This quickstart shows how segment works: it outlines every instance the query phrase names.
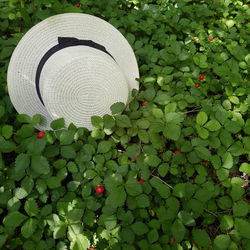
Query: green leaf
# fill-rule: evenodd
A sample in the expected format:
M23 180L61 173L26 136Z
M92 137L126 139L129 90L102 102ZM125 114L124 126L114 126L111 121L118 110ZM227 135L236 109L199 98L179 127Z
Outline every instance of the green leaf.
M241 126L239 122L233 121L226 121L224 125L225 129L229 132L236 134L237 133L241 130Z
M194 219L188 212L183 210L184 211L180 211L178 214L178 217L182 223L186 226L195 226L195 224L196 224Z
M196 148L195 146L195 151L198 156L202 159L207 160L209 160L211 156L211 152L206 148L202 146L197 146Z
M166 112L164 113L168 113L175 112L176 111L177 105L176 103L170 103L166 105L164 111Z
M31 153L41 153L44 149L46 145L47 142L45 137L44 137L40 139L39 139L35 137L34 136L28 145L28 151Z
M170 190L168 186L162 182L159 178L155 177L151 178L149 182L152 186L153 187L156 189L162 198L168 198L170 195Z
M42 119L43 119L41 115L39 114L35 114L32 118L32 123L33 125L37 125L42 123Z
M152 229L152 230L148 232L147 236L148 240L151 244L158 241L159 237L158 231L156 229Z
M202 247L206 247L208 248L211 242L210 238L206 231L205 230L197 229L193 229L192 232L193 238L195 243Z
M123 128L131 127L132 125L130 120L128 116L126 115L117 115L115 116L116 124L117 126Z
M127 194L132 196L136 196L142 193L142 185L139 183L138 183L137 179L131 178L130 179L129 178L125 184L125 187Z
M74 140L74 137L75 131L69 130L66 130L62 131L62 132L59 137L60 143L60 145L67 145L71 144Z
M220 230L221 228L222 232L225 232L229 230L234 226L234 222L232 216L227 215L223 215L220 222Z
M0 107L0 118L4 116L3 115L5 114L5 109L1 104Z
M161 161L159 157L155 155L149 155L145 157L144 162L150 166L155 167L157 167L160 163Z
M220 129L221 127L220 123L216 120L214 119L211 120L207 123L206 123L204 127L211 131L216 131Z
M165 177L169 170L169 165L164 163L163 163L158 167L158 172L161 177Z
M198 125L196 125L196 128L199 136L203 139L207 139L209 137L209 133L208 130L203 127L201 127Z
M102 129L103 127L103 119L99 116L92 116L91 118L91 122L94 127L97 128Z
M101 141L98 145L97 152L100 153L105 153L109 152L112 146L112 143L109 141Z
M148 143L149 141L149 134L144 130L139 130L138 132L138 136L140 140L144 143Z
M76 155L75 149L71 146L62 146L61 149L61 156L67 159L73 159L77 156Z
M62 238L66 236L65 235L67 229L67 225L63 224L59 224L54 227L53 228L53 238L56 239Z
M6 235L0 235L0 247L1 249L4 245L6 241L7 237Z
M26 25L30 25L31 23L31 19L26 9L25 8L21 8L20 11L22 17Z
M26 198L24 197L28 196L28 192L23 188L16 188L14 192L16 198L21 199Z
M6 139L12 138L11 137L13 133L13 126L9 125L4 125L2 128L2 134L5 138Z
M240 171L246 174L250 174L250 164L248 163L242 163L240 166L239 171Z
M79 235L76 235L74 239L71 241L70 246L70 250L85 250L89 248L90 247L90 243L87 237L82 234L77 234Z
M18 155L15 162L14 172L14 176L15 180L20 180L25 174L25 170L29 167L30 163L30 157L26 154L21 153L21 154Z
M233 205L233 215L239 217L243 217L247 215L249 211L250 206L245 201L241 200L239 201Z
M241 236L245 238L250 239L250 233L249 235L250 229L250 223L245 219L235 218L235 227L238 232Z
M175 124L179 124L184 121L185 116L184 115L183 113L179 112L169 112L171 113L166 113L165 116L166 122L169 123Z
M113 104L112 104L110 108L111 111L113 115L116 114L121 113L125 108L125 104L121 102L117 102Z
M38 155L33 155L31 161L31 169L38 174L48 174L50 170L48 161L47 160L45 157Z
M233 185L230 193L231 196L233 201L237 201L242 199L242 195L243 196L245 192L243 188L241 186L237 185Z
M38 222L36 219L30 218L24 223L24 224L21 229L21 232L24 238L29 238L33 235L36 230Z
M22 222L28 217L26 216L21 213L17 211L13 211L15 212L10 212L5 218L4 216L3 223L7 228L15 228L22 224Z
M21 123L31 123L31 117L26 114L18 114L17 117L17 121Z
M136 124L139 128L144 129L145 129L149 128L150 124L150 122L146 119L140 119L136 121Z
M131 226L132 229L135 234L140 236L146 234L148 231L148 227L146 226L147 225L139 221L138 221L133 224Z
M30 199L26 201L24 207L24 208L26 212L30 217L33 216L37 216L39 212L38 207L38 206L35 200L31 199Z
M172 226L171 227L171 231L173 236L176 240L177 242L181 242L184 238L186 231L186 230L182 223L179 219L176 219Z
M60 187L61 185L60 181L57 177L53 176L48 178L47 177L46 182L47 186L51 189L54 189Z
M245 123L244 130L245 133L249 135L250 135L250 119L247 119Z
M227 130L223 129L220 134L219 137L223 145L227 148L233 143L233 139L231 135Z
M217 235L215 239L214 240L214 250L228 250L229 248L229 244L230 246L231 241L230 237L228 235L224 235L220 234L222 235Z
M157 108L153 108L152 111L152 113L155 118L159 118L160 119L164 117L163 111L161 109Z
M52 129L56 130L61 129L66 127L66 125L64 119L65 118L58 118L60 119L53 120L50 125Z
M110 205L114 207L119 207L124 205L127 196L125 191L123 187L121 186L117 187L115 187L111 190L109 195L106 200L106 205Z
M69 223L72 223L81 222L81 221L84 211L83 209L78 209L74 208L76 209L70 210L67 214L67 219Z
M233 158L231 154L232 153L227 152L223 154L222 159L223 164L222 165L223 168L229 169L233 167Z
M1 138L1 136L0 139L0 152L7 153L9 153L15 150L16 148L16 146L14 142L10 141L5 141L2 136L2 140Z
M186 195L186 184L184 183L178 183L180 184L176 184L174 187L173 191L173 195L179 198L184 198Z
M200 111L196 117L196 123L201 126L202 126L207 122L208 118L207 114L205 112L201 111Z
M178 140L181 134L181 127L179 125L170 123L165 125L167 126L164 129L163 133L166 138L176 141Z
M136 197L136 201L137 207L142 208L148 207L150 206L150 202L148 196L144 194L142 194Z
M115 121L113 117L107 114L103 116L104 129L105 128L109 128L107 129L112 128L115 126Z
M207 56L203 54L195 54L193 58L194 63L200 67L201 68L207 68L208 66L207 61L206 63L207 59Z

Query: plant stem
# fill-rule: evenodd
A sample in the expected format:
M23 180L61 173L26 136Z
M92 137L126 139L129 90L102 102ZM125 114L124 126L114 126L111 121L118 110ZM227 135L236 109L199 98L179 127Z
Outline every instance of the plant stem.
M153 175L151 175L157 178L162 182L168 186L169 188L173 189L173 187L169 184L161 179L159 176Z

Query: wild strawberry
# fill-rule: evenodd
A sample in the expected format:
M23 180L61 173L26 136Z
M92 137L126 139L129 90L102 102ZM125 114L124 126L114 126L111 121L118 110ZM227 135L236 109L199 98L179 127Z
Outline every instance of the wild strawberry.
M95 190L97 194L102 194L104 192L105 188L101 185L100 185L96 187Z
M140 185L141 184L145 182L145 180L141 179L139 181Z
M74 5L79 8L82 6L80 5L82 4L78 3Z
M181 153L181 151L179 150L175 150L174 153L175 154Z
M209 41L213 41L214 38L212 36L208 38Z
M199 78L200 80L204 80L205 79L205 75L200 75Z
M44 137L45 133L44 131L40 131L37 135L37 139L38 138L40 139Z
M201 86L199 83L196 83L195 86L197 88Z
M144 107L148 105L148 101L144 101L141 103L142 104L140 105Z

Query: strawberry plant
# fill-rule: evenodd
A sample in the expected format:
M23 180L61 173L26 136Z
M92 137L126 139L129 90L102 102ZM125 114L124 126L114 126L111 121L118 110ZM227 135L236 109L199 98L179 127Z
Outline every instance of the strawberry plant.
M250 10L245 0L234 1L146 0L121 0L97 1L83 0L78 1L26 0L1 0L0 5L0 65L0 216L0 249L70 249L74 250L93 249L191 250L250 250L250 184L250 107L249 69L250 65L249 42L250 27L248 22ZM117 28L128 40L136 54L140 71L140 90L133 92L133 100L127 105L116 103L111 106L112 115L92 116L92 124L96 129L92 131L71 124L65 128L63 119L54 120L51 125L54 131L36 131L35 126L41 122L41 115L30 117L24 114L16 114L10 101L6 84L6 72L11 54L24 33L38 22L50 16L67 12L87 13L105 19Z

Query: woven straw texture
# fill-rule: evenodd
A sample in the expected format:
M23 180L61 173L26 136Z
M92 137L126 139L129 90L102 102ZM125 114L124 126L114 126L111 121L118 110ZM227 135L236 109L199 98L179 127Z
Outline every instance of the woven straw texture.
M53 119L64 117L67 124L72 122L77 126L83 126L93 130L90 119L92 115L101 115L110 113L110 106L117 101L121 101L125 103L128 101L129 89L124 75L115 61L108 55L101 51L91 48L83 46L76 46L67 48L59 51L49 58L43 69L40 80L41 94L46 108Z
M88 115L103 115L106 111L105 100L114 98L116 94L122 99L117 98L118 101L127 100L128 95L125 89L123 93L124 96L120 96L116 90L111 90L114 82L120 86L124 83L124 77L128 85L120 89L128 88L128 92L133 88L138 89L138 82L134 79L139 77L138 67L134 53L131 47L127 41L117 29L107 22L99 18L87 14L71 13L66 13L47 18L30 29L23 37L12 54L8 70L8 89L11 100L18 113L25 113L31 116L38 113L43 115L44 119L43 124L37 129L50 129L49 125L51 121L62 114L66 115L66 118L69 123L71 115L75 115L79 116L79 122L78 126L84 126L87 113L80 113L84 105L91 106L87 102L92 100L94 94L98 95L100 105L94 104L92 111L97 111ZM65 63L63 70L55 66L61 73L57 75L63 82L50 76L45 80L42 70L43 81L40 81L44 90L42 94L47 103L44 107L37 96L35 85L35 76L38 64L45 53L52 47L58 43L58 37L75 37L79 39L91 40L104 46L107 50L114 58L117 64L116 66L105 53L96 55L95 56L92 52L88 54L90 65L84 69L84 65L79 61L79 57L73 59L71 55L67 56L72 59L72 63ZM68 97L70 102L73 95L78 96L79 109L76 108L72 114L67 114L76 106L71 103L71 109L53 108L53 101L55 105L62 103L62 99ZM92 56L98 59L99 69L101 57L103 57L104 64L100 70L90 73L86 69L93 70ZM90 80L90 82L83 86L79 86L81 79ZM109 85L106 87L100 86L100 78L106 79L102 83ZM105 72L100 73L101 70L108 70L110 79ZM99 91L103 92L104 98L100 98ZM82 98L75 94L78 93L84 93ZM118 69L116 73L110 73L114 68ZM49 87L49 79L55 82ZM86 95L86 91L90 91L90 95ZM68 67L70 67L70 73L67 73ZM83 78L83 72L88 73ZM49 98L57 98L55 101ZM67 95L66 88L70 96ZM91 89L96 87L98 90ZM112 91L108 94L107 90ZM94 85L90 84L96 81ZM50 110L48 112L45 106ZM62 90L58 91L59 90L62 86Z

